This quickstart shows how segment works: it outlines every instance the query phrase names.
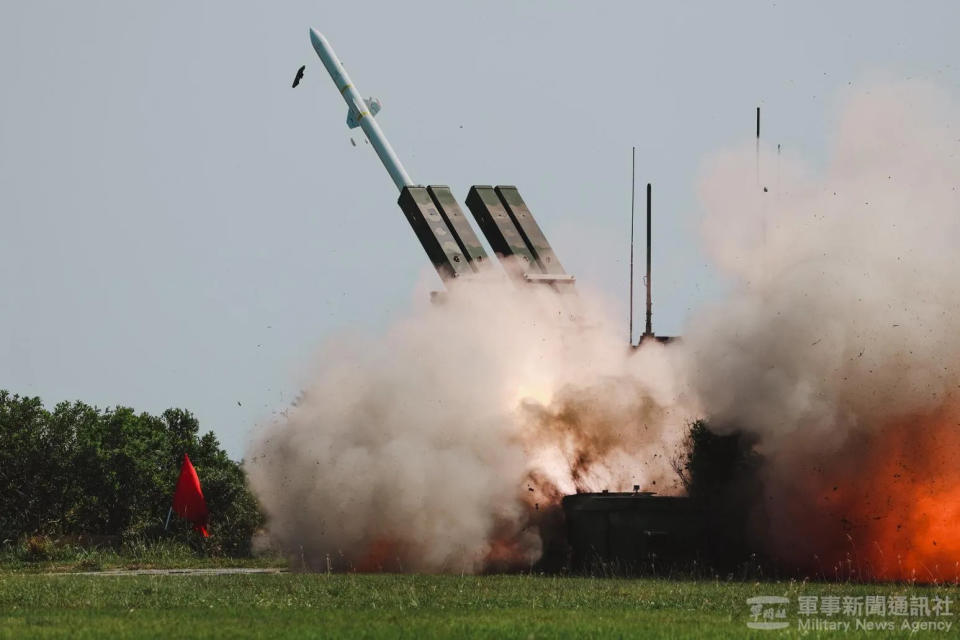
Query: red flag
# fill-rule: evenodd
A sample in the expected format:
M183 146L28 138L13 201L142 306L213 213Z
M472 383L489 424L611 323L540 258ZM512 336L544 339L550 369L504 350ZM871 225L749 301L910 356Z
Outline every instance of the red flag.
M193 529L199 532L205 537L209 536L206 526L208 522L208 511L196 471L187 455L185 454L173 500L173 511L180 517L194 523Z

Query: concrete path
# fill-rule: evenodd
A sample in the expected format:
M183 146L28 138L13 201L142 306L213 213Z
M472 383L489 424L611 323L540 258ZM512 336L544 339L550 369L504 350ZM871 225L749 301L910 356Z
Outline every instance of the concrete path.
M236 568L224 567L222 568L188 568L166 569L115 569L99 571L45 573L45 575L77 575L110 576L162 575L226 575L249 574L274 574L287 573L288 569L280 568Z

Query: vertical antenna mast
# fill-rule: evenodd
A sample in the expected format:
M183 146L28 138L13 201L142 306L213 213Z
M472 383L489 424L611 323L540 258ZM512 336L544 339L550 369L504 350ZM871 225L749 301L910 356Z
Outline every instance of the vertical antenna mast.
M646 319L645 336L653 336L652 325L652 298L651 291L652 287L651 278L651 248L652 244L651 223L651 197L652 187L649 182L647 185L646 202L647 206L646 227L647 250L646 257Z
M761 236L763 265L765 270L766 264L767 238L767 222L765 208L765 201L761 199L760 204ZM760 139L760 109L759 105L756 109L756 180L758 191L761 187L760 174L760 153L759 149ZM766 187L763 187L763 191L766 192Z
M629 299L629 344L633 346L633 326L634 304L633 298L634 290L634 221L635 199L635 145L632 149L631 184L631 212L630 233L629 288L630 286Z
M760 127L760 108L759 105L756 109L756 179L758 187L760 182L759 170L760 170L759 166L760 162L759 153Z
M777 198L779 198L780 190L780 170L781 148L781 144L778 142L777 149Z

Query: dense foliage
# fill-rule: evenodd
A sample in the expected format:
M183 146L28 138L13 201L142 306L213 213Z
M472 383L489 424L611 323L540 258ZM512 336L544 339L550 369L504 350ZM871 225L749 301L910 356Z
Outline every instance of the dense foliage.
M171 538L188 542L207 554L243 555L249 553L252 534L263 520L240 465L229 459L212 432L200 435L198 420L188 411L171 408L158 417L123 407L102 410L79 402L58 404L52 411L46 410L39 398L21 397L0 389L0 544L14 542L27 536L70 537L115 544ZM175 516L166 532L164 524L184 454L188 454L198 472L210 513L210 539L202 539Z
M740 431L733 431L727 435L720 435L712 431L704 420L700 420L691 424L686 443L686 453L682 468L678 471L690 497L704 501L715 500L732 491L740 491L744 484L752 484L759 467L760 459L753 449L751 440Z
M703 514L705 538L701 545L707 560L716 569L728 570L758 556L760 550L754 542L758 536L751 521L758 515L758 508L762 508L760 474L762 459L754 449L752 440L742 432L733 429L727 435L720 435L711 430L705 421L700 420L691 425L687 438L685 455L678 460L675 467L691 498Z

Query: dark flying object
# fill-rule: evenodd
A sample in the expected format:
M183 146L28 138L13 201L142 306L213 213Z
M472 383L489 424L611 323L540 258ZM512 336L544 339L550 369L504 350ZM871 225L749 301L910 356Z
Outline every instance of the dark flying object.
M302 65L298 70L292 85L292 88L296 88L298 86L304 75L305 65Z

